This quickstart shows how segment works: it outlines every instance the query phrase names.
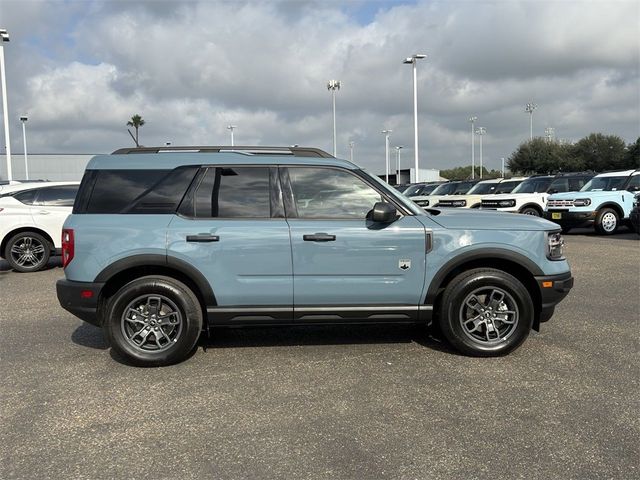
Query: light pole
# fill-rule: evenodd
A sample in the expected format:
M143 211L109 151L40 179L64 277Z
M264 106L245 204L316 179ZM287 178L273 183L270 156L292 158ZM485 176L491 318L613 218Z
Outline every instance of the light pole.
M532 102L528 102L525 107L525 111L530 114L530 140L534 139L533 138L533 113L534 111L537 107L537 105Z
M545 130L545 134L547 141L551 142L553 140L554 136L554 128L552 127L546 127Z
M3 110L4 131L6 151L7 175L7 180L12 181L12 171L10 143L8 121L8 109L6 85L6 80L4 56L4 43L9 41L9 36L6 29L0 29L0 78L2 94Z
M234 129L238 127L235 125L229 125L228 124L227 129L230 130L231 138L231 146L234 146Z
M355 145L354 141L350 141L349 143L350 157L350 161L353 162L353 157L354 143Z
M20 120L22 124L23 138L23 142L25 170L25 179L27 180L29 179L28 166L27 148L26 133L26 123L28 119L29 118L26 115L20 116Z
M414 114L414 157L416 182L418 182L419 168L418 126L417 99L417 60L426 58L426 54L415 54L404 59L403 64L411 64L413 71L413 92Z
M336 90L339 90L341 86L341 82L337 80L330 80L327 84L327 89L331 91L332 95L333 119L333 156L335 157L337 152L336 133L336 107L335 98Z
M483 137L487 130L483 127L478 127L476 131L476 132L480 137L480 179L484 178L483 177Z
M381 131L385 136L385 166L386 164L385 171L385 180L388 184L389 178L388 179L389 166L389 141L390 133L392 133L392 130L391 130L386 129Z
M472 175L472 179L475 179L475 137L474 139L475 131L475 123L479 117L476 116L471 116L468 121L471 123L471 155Z
M501 177L504 178L505 176L505 170L504 165L505 167L505 158L503 157L501 157L501 163L502 165L501 170L502 173Z
M400 180L401 160L401 149L405 147L401 146L395 146L396 152L396 161L397 165L396 166L396 185L400 185Z

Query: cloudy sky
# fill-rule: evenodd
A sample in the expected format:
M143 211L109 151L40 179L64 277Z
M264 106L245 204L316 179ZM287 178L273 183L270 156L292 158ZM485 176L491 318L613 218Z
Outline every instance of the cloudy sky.
M132 144L124 123L139 112L147 122L140 132L142 144L229 144L228 124L236 125L236 144L281 145L299 144L332 150L331 98L325 83L332 78L343 82L337 97L338 156L348 158L348 142L355 141L354 158L357 163L381 173L384 165L384 129L392 129L391 146L404 145L403 164L413 157L412 71L402 60L415 52L429 55L418 64L419 137L421 168L447 168L470 163L470 114L478 117L477 126L485 126L484 157L486 166L499 169L500 157L507 157L529 134L529 118L523 107L532 99L538 106L534 114L534 135L544 136L545 127L553 127L557 137L574 141L593 131L616 134L632 143L640 134L640 1L626 1L301 1L60 1L0 0L0 27L8 30L12 40L5 46L12 152L22 152L21 114L28 114L29 152L101 153Z

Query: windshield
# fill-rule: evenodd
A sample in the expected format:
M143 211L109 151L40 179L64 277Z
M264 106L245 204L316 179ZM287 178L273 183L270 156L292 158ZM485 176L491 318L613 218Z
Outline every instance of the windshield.
M419 185L412 185L407 188L403 193L404 195L409 197L414 196L420 195L420 193L425 185L417 184Z
M542 193L547 191L551 183L552 178L535 178L524 181L514 189L511 193Z
M628 178L628 176L605 176L601 177L595 177L590 180L580 191L609 191L620 190L623 186L625 182Z
M495 192L497 194L505 193L509 193L523 181L521 180L517 180L513 181L506 181L499 183Z
M433 195L446 195L450 194L454 192L457 185L456 183L446 183L441 185L434 189L431 193Z
M460 182L456 187L454 191L453 192L454 195L459 195L466 194L475 184L475 182Z
M487 194L494 193L494 191L498 185L498 183L478 183L468 191L468 194Z

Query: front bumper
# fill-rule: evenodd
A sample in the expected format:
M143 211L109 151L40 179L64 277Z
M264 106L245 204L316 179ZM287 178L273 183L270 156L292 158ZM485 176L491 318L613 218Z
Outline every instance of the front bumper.
M536 276L535 279L539 289L541 301L540 322L545 322L550 319L554 312L555 306L567 296L574 284L574 279L569 271L560 275Z
M559 209L550 209L544 212L544 218L558 224L564 228L570 228L589 227L594 223L597 212L595 211L578 211L578 212Z
M61 306L66 310L84 321L97 326L101 326L101 321L98 315L98 303L101 290L105 283L76 282L63 279L59 279L56 284L57 296Z

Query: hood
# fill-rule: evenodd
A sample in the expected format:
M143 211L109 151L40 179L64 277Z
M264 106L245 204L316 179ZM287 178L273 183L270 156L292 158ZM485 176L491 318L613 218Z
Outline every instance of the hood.
M431 215L431 219L443 227L451 229L472 230L505 230L538 231L559 230L558 225L554 223L535 216L483 210L453 209L440 209L436 208L427 210Z
M619 190L601 191L596 190L592 191L583 191L585 192L578 191L558 193L552 194L549 198L549 200L571 200L579 198L588 198L592 199L597 198L602 198L614 196L625 193L630 193L625 190Z

